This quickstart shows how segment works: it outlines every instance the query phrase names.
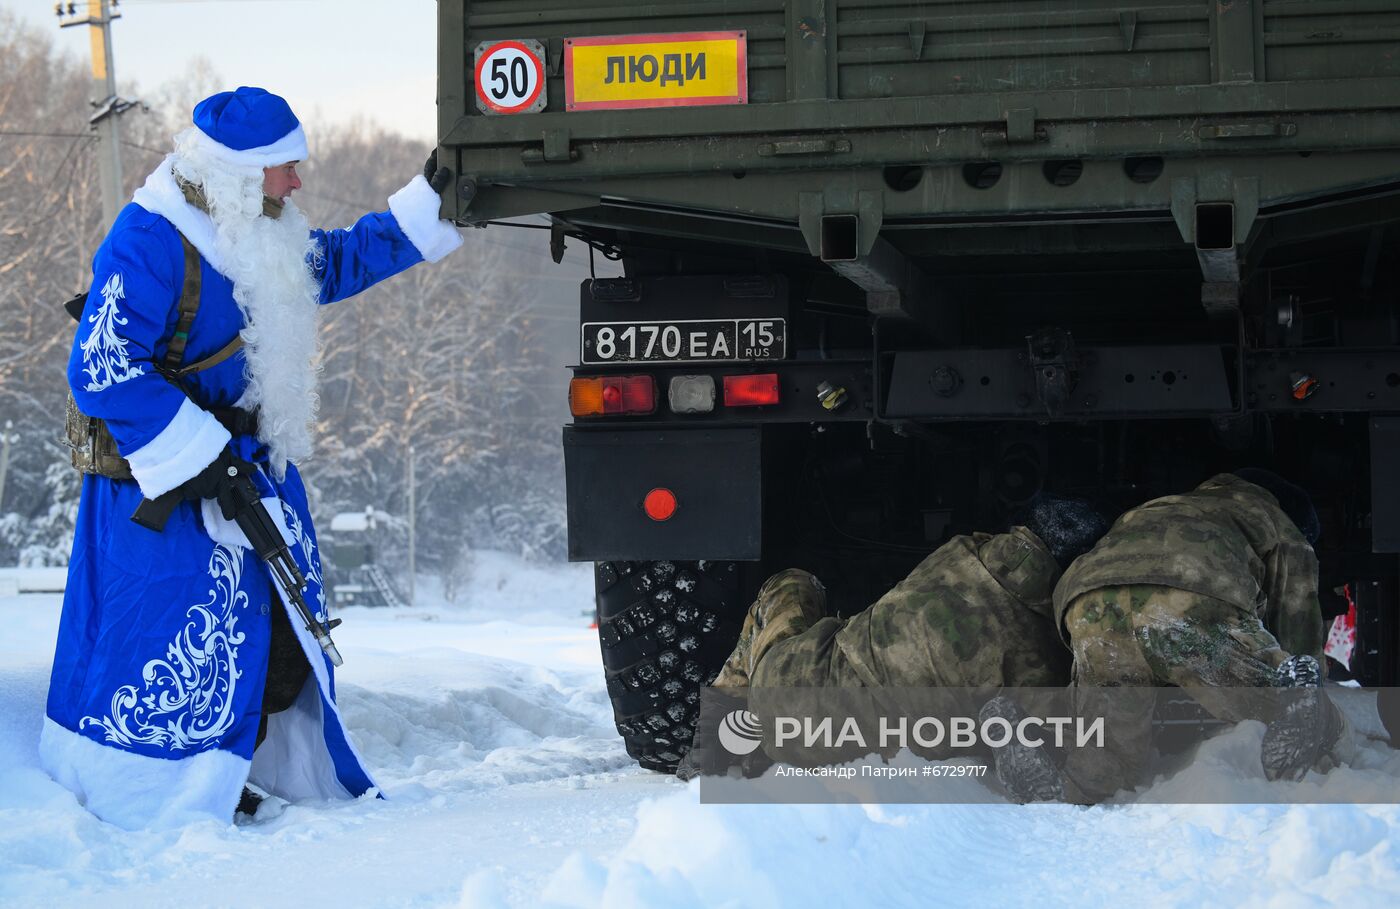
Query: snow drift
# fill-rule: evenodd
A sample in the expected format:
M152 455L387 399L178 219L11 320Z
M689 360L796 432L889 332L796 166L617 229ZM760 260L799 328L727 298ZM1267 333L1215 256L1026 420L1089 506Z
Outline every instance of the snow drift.
M107 906L662 907L873 905L1258 906L1387 905L1400 898L1400 810L1391 805L1105 806L1011 806L970 780L967 804L919 806L740 806L700 804L698 787L634 768L614 733L591 618L591 573L587 565L541 569L483 552L464 606L347 610L336 638L347 658L339 688L346 722L388 799L264 806L253 824L207 822L168 832L124 832L98 821L37 768L36 750L60 598L41 594L0 597L0 904L6 907ZM1261 729L1246 724L1206 744L1196 762L1139 793L1140 801L1168 801L1178 786L1259 785L1260 798L1287 800L1292 787L1349 787L1356 795L1400 784L1400 754L1371 741L1354 767L1294 784L1270 784L1250 776Z

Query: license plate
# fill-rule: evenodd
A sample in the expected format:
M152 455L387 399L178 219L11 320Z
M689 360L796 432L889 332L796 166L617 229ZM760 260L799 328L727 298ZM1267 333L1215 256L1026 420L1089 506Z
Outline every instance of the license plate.
M586 364L603 364L638 361L687 362L713 362L781 359L785 357L785 319L722 319L718 320L685 320L661 322L605 322L583 323L581 334L581 363Z

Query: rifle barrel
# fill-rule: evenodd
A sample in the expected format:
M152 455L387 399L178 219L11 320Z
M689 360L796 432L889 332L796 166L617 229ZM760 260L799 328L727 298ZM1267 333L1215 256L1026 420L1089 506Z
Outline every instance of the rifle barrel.
M305 626L334 666L342 666L343 660L327 629L315 616L302 594L307 583L280 532L254 488L252 495L242 495L242 505L235 517L236 522L260 557L264 560L274 575L282 591L299 614Z
M329 634L329 629L317 619L302 594L308 585L278 528L265 506L255 484L247 477L238 477L236 483L238 506L234 519L259 558L267 564L279 587L300 615L306 627L333 665L339 667L344 662ZM153 531L162 532L174 509L183 498L178 490L173 490L155 500L143 500L132 517L133 521Z

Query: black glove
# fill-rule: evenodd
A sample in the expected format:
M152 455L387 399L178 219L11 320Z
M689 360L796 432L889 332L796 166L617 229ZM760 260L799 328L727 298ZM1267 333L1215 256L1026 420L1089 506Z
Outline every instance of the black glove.
M438 193L442 193L450 183L452 176L451 170L446 167L439 167L437 149L435 148L426 161L423 173L432 189Z
M179 488L187 499L215 499L218 503L223 517L227 520L233 520L238 510L240 499L236 494L235 479L252 475L257 469L256 465L237 456L229 448L225 448L213 462Z

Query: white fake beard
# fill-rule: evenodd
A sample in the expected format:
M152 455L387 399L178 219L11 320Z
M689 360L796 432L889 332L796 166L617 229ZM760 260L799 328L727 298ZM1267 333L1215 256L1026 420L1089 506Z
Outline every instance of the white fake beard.
M308 264L321 252L310 236L308 220L289 198L277 220L263 215L262 171L260 167L236 168L210 158L180 136L176 138L175 174L202 187L216 231L216 246L223 272L233 283L233 295L244 317L245 392L237 406L259 412L258 438L268 446L271 465L279 480L285 476L286 463L304 460L313 450L311 431L317 412L319 289Z

